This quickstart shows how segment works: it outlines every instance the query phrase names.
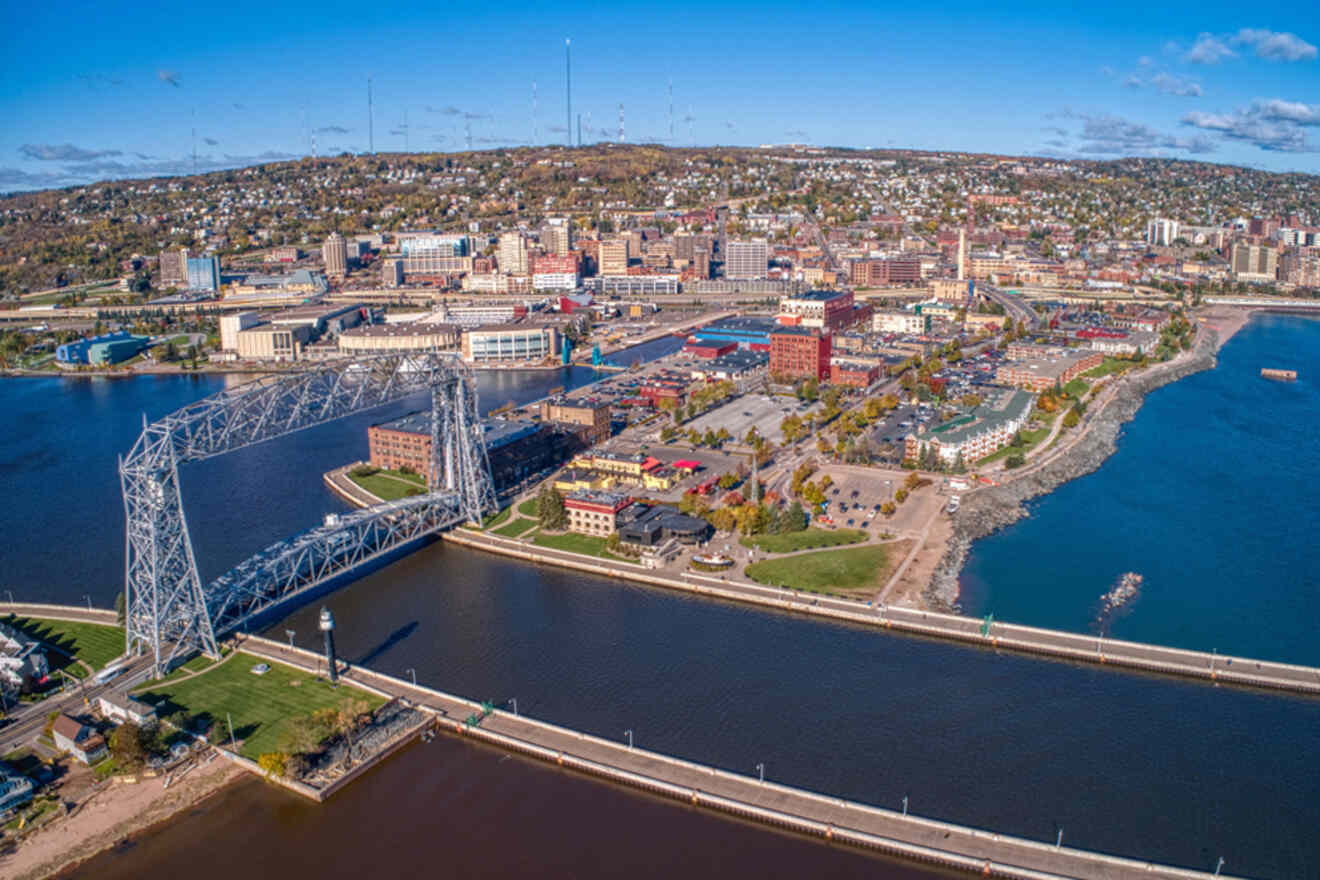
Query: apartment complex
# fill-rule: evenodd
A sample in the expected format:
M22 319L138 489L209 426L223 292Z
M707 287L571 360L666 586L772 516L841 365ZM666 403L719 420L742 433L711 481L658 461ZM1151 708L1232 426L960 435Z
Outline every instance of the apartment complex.
M871 329L875 332L888 333L922 334L930 332L931 316L920 311L911 312L903 310L877 310L872 313Z
M1064 385L1081 374L1102 364L1104 360L1104 354L1097 351L1071 351L1050 357L1035 358L1006 362L996 370L996 381L1001 384L1038 392L1048 390L1056 385Z
M1027 422L1033 405L1034 396L1026 391L1018 390L1001 393L996 400L984 403L971 411L918 434L909 434L905 439L905 459L917 460L923 449L933 448L944 464L953 465L960 460L968 466L1005 447Z

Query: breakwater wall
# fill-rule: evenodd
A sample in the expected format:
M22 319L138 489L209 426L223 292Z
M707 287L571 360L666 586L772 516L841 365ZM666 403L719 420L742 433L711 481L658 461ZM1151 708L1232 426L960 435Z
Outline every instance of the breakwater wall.
M686 572L682 576L545 548L458 528L445 534L443 540L528 561L633 581L710 598L755 605L879 629L970 644L979 647L1206 681L1320 696L1320 669L1290 664L1140 643L1002 622L987 623L962 615L897 606L873 605L861 601L805 593Z
M639 748L481 704L474 701L363 668L353 667L343 677L355 685L372 687L408 701L435 716L436 727L445 733L537 759L552 765L658 795L677 802L909 860L989 876L1035 880L1055 878L1118 878L1139 876L1175 880L1212 877L1209 873L1061 846L927 818L800 789ZM260 656L312 670L316 655L262 637L248 637L243 649Z
M1038 466L1029 465L1027 470L1001 485L979 489L964 496L959 509L952 517L953 531L945 551L923 596L934 607L956 609L959 592L959 577L972 543L1014 523L1028 514L1022 504L1031 499L1048 493L1062 484L1097 470L1116 449L1122 426L1134 418L1149 392L1193 374L1216 366L1217 332L1206 330L1200 334L1192 351L1182 359L1112 380L1113 396L1105 405L1092 410L1081 429L1085 433L1070 446Z

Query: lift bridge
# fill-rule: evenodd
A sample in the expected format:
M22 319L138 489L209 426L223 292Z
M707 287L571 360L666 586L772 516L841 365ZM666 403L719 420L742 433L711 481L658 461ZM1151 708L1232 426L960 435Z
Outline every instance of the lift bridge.
M496 504L473 376L454 356L435 353L409 353L332 362L314 370L280 377L267 377L207 397L153 423L146 423L133 449L119 460L126 524L125 619L127 649L151 649L158 676L176 659L197 650L218 658L217 639L270 608L414 540L466 521L477 521ZM432 396L430 492L327 519L323 525L270 546L207 585L200 580L181 499L178 471L180 464L208 459L429 390Z

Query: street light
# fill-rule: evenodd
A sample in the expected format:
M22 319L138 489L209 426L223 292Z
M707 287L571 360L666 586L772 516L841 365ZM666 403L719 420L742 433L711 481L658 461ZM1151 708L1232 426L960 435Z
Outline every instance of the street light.
M510 698L509 702L512 706L513 713L516 717L518 714L517 702L516 698Z
M286 629L285 633L289 641L289 646L291 650L294 647L293 642L295 635L295 631L291 629Z
M91 597L85 594L84 598L87 600L87 605L89 612L92 610Z
M1057 833L1056 844L1056 849L1060 849L1063 835L1063 829L1059 828Z
M628 741L628 748L631 749L633 748L633 730L631 729L624 731Z
M406 670L411 676L412 683L413 687L417 687L417 683L416 674L415 668L410 668Z
M908 808L909 798L906 794L902 800L902 815L907 817L908 813Z
M764 763L758 763L756 766L759 776L759 780L763 785L764 781L764 775L765 767Z
M1214 872L1214 876L1218 877L1222 868L1224 864L1224 859L1221 855L1218 859L1217 865Z
M11 590L5 590L9 598L9 603L12 605L16 605L13 594Z

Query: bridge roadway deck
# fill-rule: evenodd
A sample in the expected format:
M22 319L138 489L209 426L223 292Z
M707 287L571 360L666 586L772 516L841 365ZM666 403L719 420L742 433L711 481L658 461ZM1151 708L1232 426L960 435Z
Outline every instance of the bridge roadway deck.
M474 727L465 720L483 709L479 703L362 668L349 668L340 677L383 694L404 698L436 714L440 729L663 796L764 823L913 860L992 876L1046 880L1050 878L1083 878L1087 880L1117 880L1121 878L1207 878L1208 873L1047 844L887 810L753 778L607 740L501 710L493 711ZM313 672L321 660L315 653L251 635L242 639L242 650Z
M550 564L733 601L752 603L841 621L1006 650L1221 683L1320 695L1320 668L1132 642L994 621L983 635L983 620L963 616L793 591L714 576L649 570L633 563L617 563L531 545L524 541L458 529L445 533L444 540L544 564Z

